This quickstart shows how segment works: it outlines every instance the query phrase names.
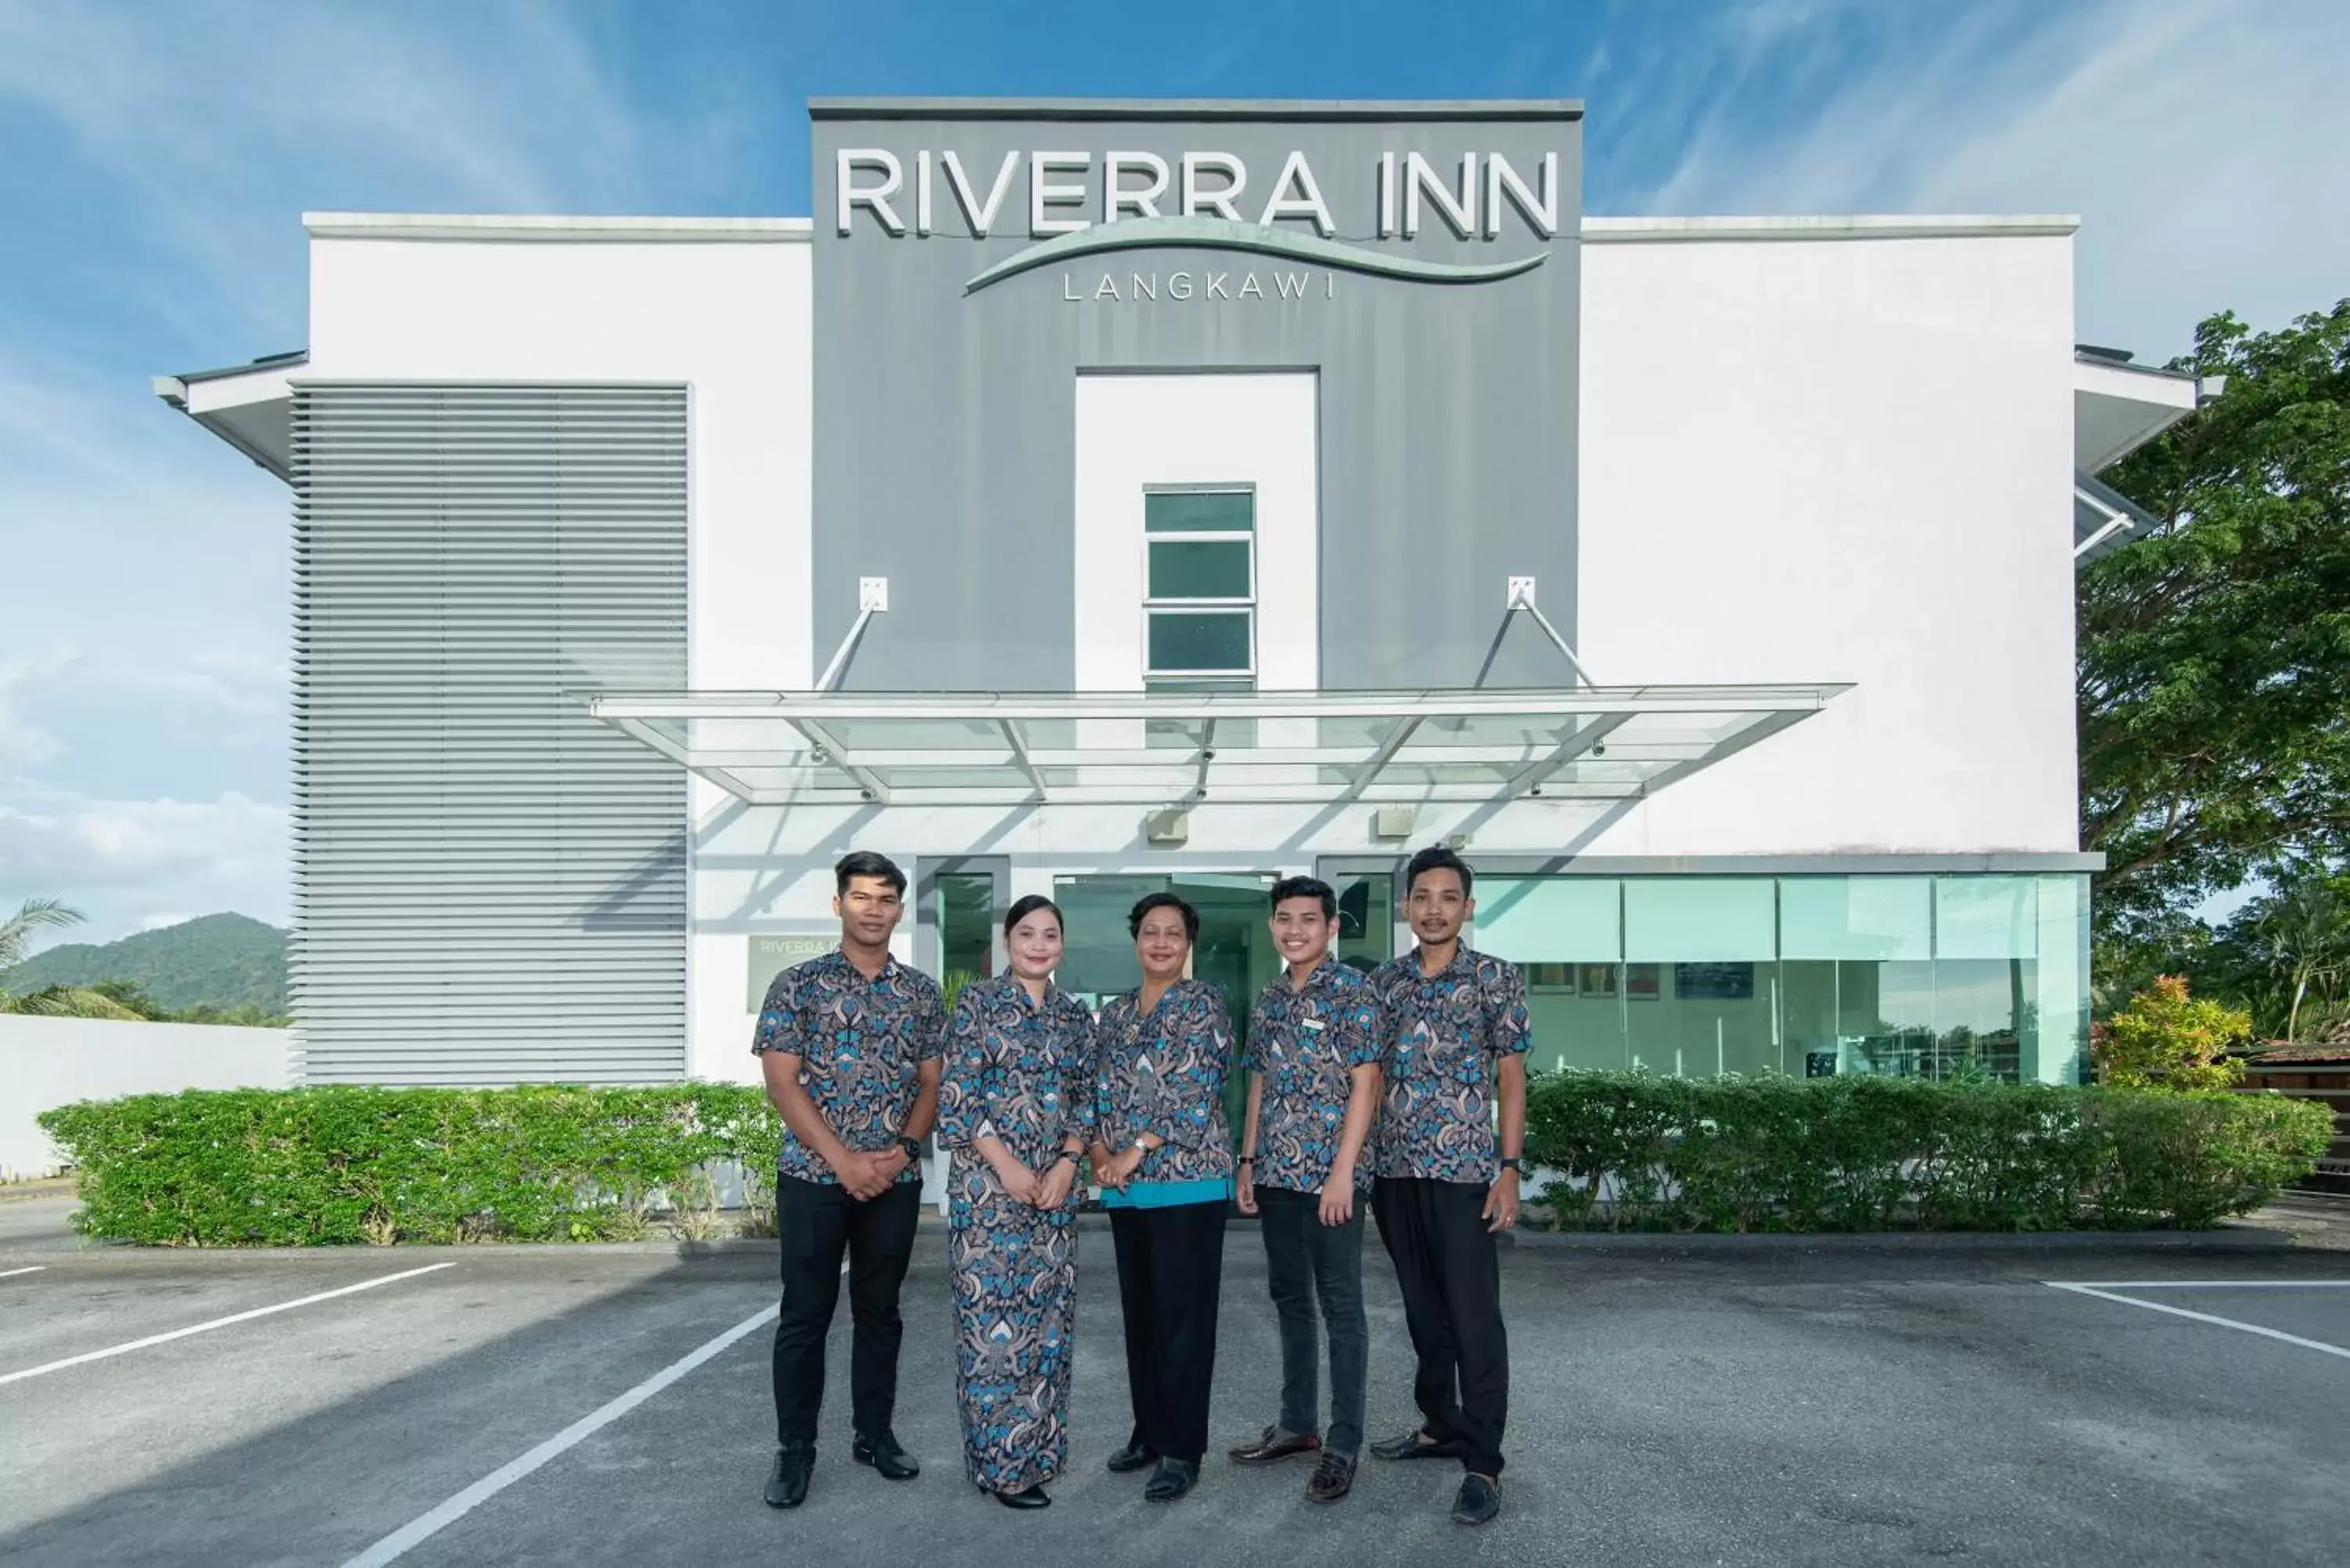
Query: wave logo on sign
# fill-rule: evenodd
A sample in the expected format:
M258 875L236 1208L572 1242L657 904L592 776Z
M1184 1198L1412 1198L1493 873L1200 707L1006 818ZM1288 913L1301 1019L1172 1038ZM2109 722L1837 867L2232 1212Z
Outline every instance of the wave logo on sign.
M982 271L964 284L965 296L1035 268L1096 255L1145 248L1180 247L1246 253L1317 265L1369 275L1419 283L1457 285L1487 283L1521 275L1546 263L1548 251L1539 251L1503 263L1469 264L1426 261L1307 234L1214 218L1163 216L1132 219L1065 234L1035 244Z

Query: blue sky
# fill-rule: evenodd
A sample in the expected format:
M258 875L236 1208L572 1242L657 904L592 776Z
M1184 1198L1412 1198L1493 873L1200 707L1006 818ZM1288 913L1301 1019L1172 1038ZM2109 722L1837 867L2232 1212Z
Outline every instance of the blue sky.
M286 919L286 494L151 395L148 379L304 344L304 210L804 214L810 182L804 100L828 92L1280 97L1579 97L1587 102L1586 206L1590 213L2077 212L2078 336L2160 358L2183 348L2199 317L2227 306L2265 327L2350 293L2350 5L2339 0L1725 0L1725 4L1206 0L1152 6L885 0L844 4L375 4L0 0L0 904L55 893L85 908L99 939L222 908Z

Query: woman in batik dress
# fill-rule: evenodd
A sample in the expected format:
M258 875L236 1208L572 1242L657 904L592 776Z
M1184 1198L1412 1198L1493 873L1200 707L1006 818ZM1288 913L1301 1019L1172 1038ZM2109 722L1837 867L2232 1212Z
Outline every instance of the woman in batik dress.
M957 1335L957 1386L969 1479L1008 1508L1040 1509L1050 1503L1044 1487L1066 1469L1074 1348L1077 1179L1094 1115L1089 1010L1051 981L1064 950L1061 913L1050 900L1032 895L1014 903L1004 922L1010 972L968 985L958 998L949 1027L937 1141L951 1153L949 1250Z
M1115 1474L1149 1469L1145 1500L1172 1503L1195 1487L1206 1442L1224 1237L1235 1161L1222 1096L1232 1056L1232 1031L1222 995L1211 983L1184 977L1199 930L1198 913L1180 897L1162 891L1141 898L1128 917L1143 984L1104 1005L1095 1031L1096 1140L1089 1153L1110 1214L1125 1330L1133 1428L1128 1444L1107 1460Z

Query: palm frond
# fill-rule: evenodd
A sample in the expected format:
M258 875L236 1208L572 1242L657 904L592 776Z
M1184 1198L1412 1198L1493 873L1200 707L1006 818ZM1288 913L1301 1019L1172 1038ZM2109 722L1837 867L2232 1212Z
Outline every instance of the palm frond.
M15 916L0 923L0 971L12 968L23 961L32 934L37 929L75 925L86 919L81 912L68 906L59 898L35 898L23 901Z

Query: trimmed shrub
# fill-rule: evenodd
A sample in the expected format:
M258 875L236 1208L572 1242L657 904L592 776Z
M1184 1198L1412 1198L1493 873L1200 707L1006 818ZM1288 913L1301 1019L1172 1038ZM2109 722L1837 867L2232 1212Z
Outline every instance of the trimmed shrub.
M1544 1197L1561 1227L1705 1231L1996 1231L2206 1227L2259 1206L2314 1167L2331 1138L2331 1119L2321 1106L2278 1096L2220 1093L2172 1094L2033 1084L1953 1083L1884 1077L1676 1079L1644 1074L1570 1072L1537 1075L1529 1083L1526 1149L1530 1161L1568 1177Z
M770 1205L779 1125L760 1087L691 1082L654 1087L540 1085L499 1089L322 1087L291 1090L195 1091L78 1103L44 1113L38 1120L78 1168L81 1231L108 1239L169 1246L279 1246L480 1241L592 1241L644 1235L656 1211L687 1217L681 1230L702 1223L717 1168L737 1161L751 1179L753 1202Z

